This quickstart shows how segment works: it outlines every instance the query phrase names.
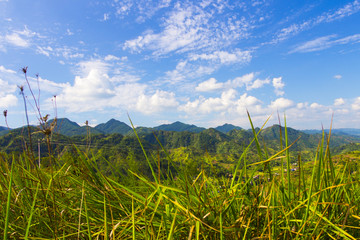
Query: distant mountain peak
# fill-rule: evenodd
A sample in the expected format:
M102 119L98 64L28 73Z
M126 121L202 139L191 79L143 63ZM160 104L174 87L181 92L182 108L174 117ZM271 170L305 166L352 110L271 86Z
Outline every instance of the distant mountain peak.
M176 121L176 122L169 124L163 124L153 128L157 130L169 131L173 131L180 132L185 131L192 132L196 133L205 130L205 128L199 127L198 127L195 125L186 124L179 121Z
M240 130L243 128L236 126L235 126L231 124L225 123L224 125L216 127L215 129L218 131L223 132L221 133L226 133L231 132L229 131L236 129L236 130Z
M118 133L124 135L133 129L125 123L120 121L113 118L111 119L105 123L100 124L95 127L95 129L96 129L107 134Z

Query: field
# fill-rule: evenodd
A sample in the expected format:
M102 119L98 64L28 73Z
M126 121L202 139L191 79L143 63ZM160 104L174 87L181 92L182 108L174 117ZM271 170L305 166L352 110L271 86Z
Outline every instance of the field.
M189 164L182 164L184 156L169 153L159 144L162 154L151 154L145 150L135 130L139 145L142 149L150 174L145 173L133 166L124 171L109 163L111 175L98 168L101 161L107 161L100 153L73 145L60 153L48 150L47 165L39 167L34 152L26 148L22 154L9 154L1 153L0 199L3 203L0 209L1 213L0 226L4 239L360 239L360 169L357 151L351 154L331 157L329 146L331 134L323 134L317 148L313 150L313 159L304 162L299 154L291 152L292 143L288 141L286 126L281 150L270 156L266 147L258 139L261 129L253 129L253 139L232 166L227 166L231 173L223 175L216 174L216 161L212 161L210 155L202 157L205 164L197 165L190 170ZM257 152L257 161L252 161L253 155L247 153L252 146ZM291 164L290 159L296 157L296 163ZM196 160L186 159L188 163Z

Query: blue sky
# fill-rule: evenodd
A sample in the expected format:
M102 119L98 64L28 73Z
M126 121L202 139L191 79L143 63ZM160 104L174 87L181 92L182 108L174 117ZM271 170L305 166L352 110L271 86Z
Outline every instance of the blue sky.
M201 1L148 0L70 1L38 1L0 0L0 110L8 110L8 121L11 128L26 124L23 102L18 86L24 85L28 100L30 121L34 124L38 122L31 103L31 96L21 69L27 65L29 80L37 99L39 82L41 112L50 116L67 117L81 124L88 120L93 126L113 118L129 123L127 112L136 125L152 126L179 121L205 127L214 127L227 123L248 128L247 109L256 125L260 125L271 115L270 125L277 122L277 111L282 116L286 113L288 125L297 129L328 128L334 114L333 128L351 127L360 128L360 1L270 1L266 0L238 1L205 0ZM1 117L0 125L5 127L5 119ZM35 76L38 72L38 84Z

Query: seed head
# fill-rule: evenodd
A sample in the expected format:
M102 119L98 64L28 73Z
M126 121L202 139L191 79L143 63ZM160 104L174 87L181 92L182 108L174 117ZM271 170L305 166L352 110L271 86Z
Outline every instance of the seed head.
M22 68L22 71L25 75L27 73L27 69L28 67L27 66Z
M19 88L21 93L23 93L24 89L24 87L25 86L21 85L17 87Z
M6 119L7 115L7 110L4 110L3 113L3 114Z

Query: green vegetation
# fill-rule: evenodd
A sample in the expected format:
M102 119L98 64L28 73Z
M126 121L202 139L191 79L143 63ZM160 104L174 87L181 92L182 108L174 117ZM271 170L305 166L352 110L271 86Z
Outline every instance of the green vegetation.
M120 134L110 130L126 131L126 126L114 120L96 129L87 125L82 127L70 121L55 119L49 122L46 116L41 116L38 99L32 94L40 123L38 127L29 126L12 130L0 138L0 200L3 204L0 210L0 228L4 239L201 239L360 239L360 151L357 137L345 135L331 137L331 132L311 135L288 128L275 125L268 128L254 128L249 115L252 130L231 129L227 126L221 131L210 129L193 132L194 126L176 123L175 128L185 127L186 131L167 131L133 127L133 134ZM65 125L66 135L58 134L59 124ZM26 117L26 104L23 87L19 87L24 100ZM333 157L333 152L342 154ZM171 130L171 126L165 125L166 129ZM330 146L337 148L330 152Z
M92 145L100 147L91 150L85 145L69 145L49 150L40 168L36 164L35 154L28 151L21 154L1 154L0 169L1 202L5 203L1 209L0 228L5 238L46 239L256 239L338 239L360 239L360 182L359 161L347 158L332 158L328 147L330 139L322 135L314 148L312 161L304 162L298 151L292 152L293 147L301 140L293 143L293 133L291 128L281 132L288 135L282 137L270 129L252 129L255 135L239 144L241 155L236 158L229 153L227 162L219 157L224 149L231 149L231 141L241 141L230 136L250 136L249 132L242 130L234 130L227 135L212 129L197 133L187 133L158 131L151 140L149 135L123 136L119 134L91 136ZM118 143L129 150L115 155ZM296 171L292 171L290 161L293 157L297 159ZM265 137L272 134L280 137L276 143ZM179 142L189 144L195 148L178 147ZM79 143L84 137L67 137ZM153 150L151 144L156 140L159 150ZM114 149L105 149L106 142L113 144ZM177 146L168 152L161 146ZM61 135L54 136L53 142L60 141ZM27 133L17 134L26 140ZM284 147L279 146L282 138ZM207 151L199 152L202 147ZM299 148L308 146L299 144ZM137 158L142 154L141 161Z

